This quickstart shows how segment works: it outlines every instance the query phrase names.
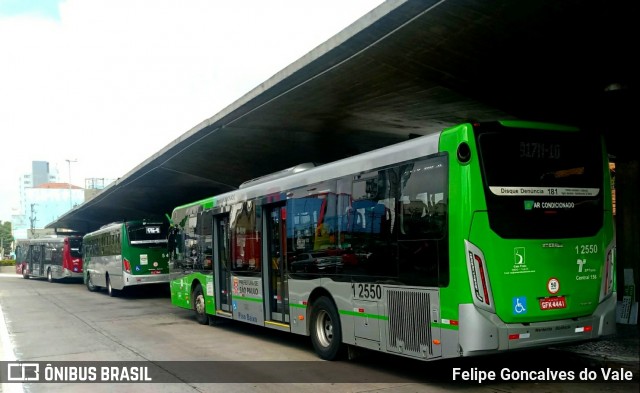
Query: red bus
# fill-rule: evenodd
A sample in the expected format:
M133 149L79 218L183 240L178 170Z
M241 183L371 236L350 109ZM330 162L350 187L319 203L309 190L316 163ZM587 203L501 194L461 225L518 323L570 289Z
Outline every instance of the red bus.
M16 274L22 274L25 279L32 277L35 278L46 278L50 282L61 279L82 279L83 275L83 261L81 252L83 236L75 235L69 236L32 239L20 239L16 240Z

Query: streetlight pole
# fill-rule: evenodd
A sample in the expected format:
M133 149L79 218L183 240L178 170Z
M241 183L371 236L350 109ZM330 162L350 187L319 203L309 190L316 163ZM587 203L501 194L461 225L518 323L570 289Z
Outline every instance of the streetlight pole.
M70 207L70 211L73 207L72 200L71 179L71 163L73 163L77 162L77 159L72 159L74 160L68 159L64 160L68 163L69 177L68 181L69 195Z

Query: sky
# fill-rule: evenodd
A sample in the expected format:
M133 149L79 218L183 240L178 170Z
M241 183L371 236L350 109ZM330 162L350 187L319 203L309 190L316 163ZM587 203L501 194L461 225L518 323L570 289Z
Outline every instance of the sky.
M83 187L85 178L115 179L121 177L204 120L211 117L381 4L381 0L0 0L0 221L11 221L11 213L16 214L20 176L31 172L31 161L47 161L59 175L59 181Z

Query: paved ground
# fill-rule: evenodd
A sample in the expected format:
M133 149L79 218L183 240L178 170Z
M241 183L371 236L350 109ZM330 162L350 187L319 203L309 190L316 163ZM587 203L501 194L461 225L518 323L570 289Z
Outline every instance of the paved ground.
M614 336L594 342L573 346L558 348L559 350L572 352L591 362L596 366L615 368L623 367L627 370L633 371L636 379L638 379L640 374L640 325L617 324L617 332Z
M9 329L0 329L11 332L15 355L20 359L43 361L104 360L227 360L243 366L246 375L271 375L264 366L265 362L237 362L258 359L276 364L275 360L299 360L298 364L317 363L312 372L328 374L318 366L331 366L330 362L319 362L306 337L290 336L285 340L275 331L243 324L231 324L212 327L195 324L191 312L170 306L166 294L137 297L129 296L111 298L102 293L89 293L83 285L57 283L51 284L43 280L23 280L19 275L0 273L0 320L3 308ZM199 384L199 382L176 384L156 384L128 386L103 384L90 385L94 393L115 391L192 392L252 392L256 390L270 392L385 393L409 393L459 390L510 393L525 393L531 391L596 393L604 390L613 393L637 393L640 368L638 325L619 325L617 334L597 342L494 356L448 360L429 363L411 361L403 358L393 358L385 354L369 353L356 361L335 363L349 370L363 370L370 375L408 376L410 382L384 381L353 384L333 383L328 384L288 383ZM516 369L582 370L589 367L599 373L625 371L634 373L634 383L610 383L512 382L499 380L494 383L450 383L453 366L465 370ZM88 387L81 384L32 384L16 392L84 392ZM0 335L0 354L3 360L10 360L13 355L9 344L3 349L3 341L10 344L8 335ZM62 325L69 327L53 340L42 332ZM0 392L12 393L17 384L0 384ZM83 342L77 349L71 343Z
M587 358L595 365L600 365L603 367L624 367L627 369L632 370L637 378L640 373L640 325L635 325L617 324L617 334L597 342L592 342L579 345L564 347L558 347L557 350L565 352L570 352L581 356L581 360ZM0 274L15 274L15 268L11 266L2 266L0 269Z

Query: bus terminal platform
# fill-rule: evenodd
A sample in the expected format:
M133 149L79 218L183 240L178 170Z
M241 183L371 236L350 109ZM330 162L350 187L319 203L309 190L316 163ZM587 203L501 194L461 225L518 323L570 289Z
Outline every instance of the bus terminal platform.
M554 347L555 350L568 352L577 356L582 361L596 367L617 368L622 368L634 372L634 379L638 380L640 373L640 325L634 324L622 324L618 323L616 327L616 333L611 336L603 338L601 340L575 345Z

